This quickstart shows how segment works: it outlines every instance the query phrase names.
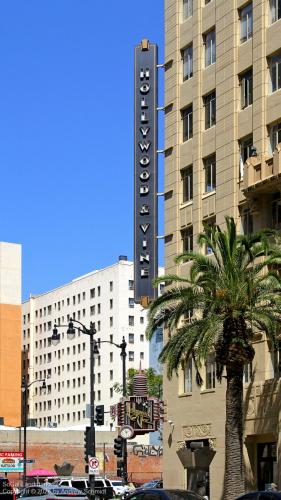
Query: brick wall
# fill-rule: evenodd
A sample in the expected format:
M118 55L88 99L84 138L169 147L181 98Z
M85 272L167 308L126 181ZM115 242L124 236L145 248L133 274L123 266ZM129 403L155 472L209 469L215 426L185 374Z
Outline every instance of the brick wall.
M74 467L73 475L85 475L84 448L84 436L82 431L65 432L57 431L47 431L37 432L28 429L27 436L27 458L34 459L35 463L31 466L27 466L28 470L32 468L44 468L54 471L54 464L62 465L63 462L70 462ZM129 480L139 483L145 482L149 480L162 477L162 456L157 456L159 447L150 447L139 445L138 446L128 445L128 472ZM116 433L104 433L107 443L100 443L102 437L98 435L96 448L98 457L102 457L104 452L108 459L104 462L105 472L100 468L100 473L104 472L109 477L116 477L116 457L113 452L113 448L112 444ZM0 451L17 451L20 447L23 451L23 436L21 436L21 447L19 443L19 431L10 432L0 431ZM151 456L147 455L148 451L156 456ZM18 479L18 474L16 474L14 479ZM12 473L8 476L12 478ZM110 440L108 435L111 434Z

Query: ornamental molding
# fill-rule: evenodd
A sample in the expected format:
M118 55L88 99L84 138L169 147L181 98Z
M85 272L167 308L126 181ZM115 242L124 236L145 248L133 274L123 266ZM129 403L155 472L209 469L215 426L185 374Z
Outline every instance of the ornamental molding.
M177 452L182 450L185 449L186 449L186 442L184 441L179 441L177 442L177 446L176 450Z
M183 437L188 440L191 438L200 438L210 436L212 433L212 426L209 422L208 424L195 424L183 427Z

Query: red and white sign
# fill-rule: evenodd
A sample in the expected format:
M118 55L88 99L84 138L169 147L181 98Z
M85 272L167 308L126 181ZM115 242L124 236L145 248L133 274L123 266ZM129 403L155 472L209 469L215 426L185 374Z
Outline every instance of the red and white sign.
M3 472L23 472L23 463L24 453L22 452L6 451L4 452L0 452L0 473Z
M96 457L89 457L89 474L99 474L99 459Z

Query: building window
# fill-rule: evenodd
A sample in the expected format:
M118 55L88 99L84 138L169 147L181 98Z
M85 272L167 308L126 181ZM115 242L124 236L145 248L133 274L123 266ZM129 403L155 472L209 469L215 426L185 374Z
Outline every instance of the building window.
M273 154L275 149L280 142L281 144L281 121L271 126L270 126L269 130L270 148L270 152L271 156Z
M270 58L269 62L270 80L270 87L271 85L270 91L273 92L281 88L281 52Z
M248 235L253 233L253 216L249 208L247 208L243 210L241 216L241 220L242 230L243 234Z
M192 359L188 359L184 369L184 393L188 393L192 392Z
M193 14L193 0L183 0L183 20L185 20L192 16Z
M183 141L187 141L193 137L193 116L192 105L182 110L181 115L182 113L183 131Z
M204 160L205 178L205 193L207 193L215 190L216 188L216 159L215 155L212 155Z
M110 281L109 286L110 292L114 291L113 290L113 281Z
M128 356L129 361L134 361L134 352L133 351L129 351Z
M209 129L211 127L216 124L216 93L214 90L213 92L209 94L203 98L205 110L205 129Z
M134 281L133 280L129 280L128 282L128 286L129 290L134 290Z
M90 315L95 315L95 305L94 305L90 307Z
M184 252L188 252L193 251L193 226L191 226L181 231L182 241L182 251Z
M270 354L271 354L271 360L273 367L273 374L274 378L279 378L281 374L281 343L279 340L277 349L272 350Z
M272 224L273 228L277 229L281 228L281 198L280 193L274 193L272 197Z
M243 166L246 161L251 155L253 143L253 139L252 136L250 136L246 138L240 140L240 160L241 168L243 171Z
M215 356L213 355L209 355L205 365L206 367L206 389L214 389L215 387L216 375L216 371Z
M182 199L183 203L190 202L193 198L193 166L191 165L181 170L181 174L183 193L183 197Z
M110 317L110 327L114 326L113 325L113 317Z
M110 388L110 398L114 397L113 396L113 388Z
M269 0L270 16L270 22L271 24L275 22L281 18L281 0Z
M113 299L110 299L110 309L114 308L113 307Z
M250 3L247 5L239 11L240 23L241 30L240 33L240 40L242 44L251 38L252 38L253 30L253 20L252 7L252 3Z
M92 298L90 299L95 298L95 288L91 288L93 289L90 289L90 298Z
M156 343L163 343L163 330L162 328L158 328L156 331Z
M252 362L245 364L243 368L243 383L249 383L251 382L252 374Z
M134 308L134 298L129 298L128 300L128 304L130 308Z
M98 296L102 295L101 294L101 288L99 285L97 288Z
M187 80L193 76L193 46L191 45L182 50L183 70L183 81Z
M216 224L216 220L215 216L204 221L204 225L209 227L210 228ZM211 246L206 245L205 250L205 254L208 255L213 253ZM192 317L193 313L193 311L190 311L191 316L189 317ZM211 240L212 240L212 236L210 235Z
M140 324L144 324L144 317L142 316L140 316Z
M133 333L129 333L128 338L128 340L130 344L134 344L134 334Z
M144 358L144 352L140 352L140 359L143 360Z
M110 370L110 380L113 380L113 370Z
M129 316L128 318L128 322L129 326L134 326L134 316Z
M143 342L144 342L144 335L142 334L140 334L140 341Z
M113 362L113 352L110 352L110 362Z
M205 53L205 67L206 67L216 62L216 39L215 30L213 29L206 34L204 35Z
M239 80L240 80L241 92L241 108L243 109L247 107L252 104L253 100L253 86L252 69L240 75Z

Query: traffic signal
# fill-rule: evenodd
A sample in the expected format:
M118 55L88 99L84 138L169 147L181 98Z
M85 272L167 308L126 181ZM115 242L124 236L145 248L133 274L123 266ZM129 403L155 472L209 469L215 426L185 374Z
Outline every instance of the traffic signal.
M123 438L120 436L118 436L118 437L114 439L114 454L118 457L122 457L123 455Z
M118 460L117 463L117 477L123 477L124 473L124 461L122 460Z
M93 455L93 451L94 433L94 429L93 429L89 426L87 426L84 433L84 458L86 463L88 463L88 457Z
M96 409L95 421L97 426L101 426L104 425L104 405L98 405L94 408Z

